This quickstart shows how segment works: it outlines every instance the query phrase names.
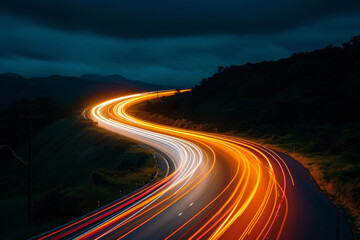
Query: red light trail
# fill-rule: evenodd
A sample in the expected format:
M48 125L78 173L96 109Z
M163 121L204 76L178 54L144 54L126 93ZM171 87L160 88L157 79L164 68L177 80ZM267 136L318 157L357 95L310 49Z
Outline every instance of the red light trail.
M40 239L57 239L71 237L77 239L125 239L151 237L164 239L198 239L202 238L211 239L253 239L280 238L288 212L288 203L286 195L287 188L294 186L294 181L288 167L283 159L274 151L252 142L223 135L181 129L153 123L138 119L128 114L127 109L135 104L158 97L156 92L150 92L122 97L104 102L91 109L91 117L101 127L139 141L153 149L166 155L173 171L163 179L145 187L121 200L69 224L43 235ZM177 91L164 91L158 93L159 97L172 95Z

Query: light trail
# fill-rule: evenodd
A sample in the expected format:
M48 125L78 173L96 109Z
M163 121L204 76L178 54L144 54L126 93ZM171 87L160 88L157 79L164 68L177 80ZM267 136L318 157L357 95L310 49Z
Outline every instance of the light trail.
M132 95L110 100L100 104L91 109L91 117L101 127L139 141L148 146L166 155L174 168L170 175L161 180L138 191L122 200L51 232L43 235L40 239L58 239L71 237L78 239L107 239L142 238L147 237L151 239L198 239L202 238L213 239L265 239L270 236L279 239L288 213L288 203L286 197L286 189L290 186L294 186L294 181L288 167L283 159L273 151L255 143L222 135L181 129L152 123L133 117L127 112L128 108L138 103L159 97L172 95L177 91L163 91L158 93L152 92Z

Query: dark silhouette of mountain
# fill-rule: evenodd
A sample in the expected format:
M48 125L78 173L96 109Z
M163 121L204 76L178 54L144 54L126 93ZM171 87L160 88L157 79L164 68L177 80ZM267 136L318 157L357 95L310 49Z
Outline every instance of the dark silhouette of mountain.
M18 74L10 72L8 72L6 73L0 74L1 75L11 77L15 77L22 78L22 76Z
M129 83L133 82L133 81L126 78L120 75L115 74L113 75L107 75L89 74L84 74L79 77L88 80L94 81L111 82L116 82Z
M131 88L132 87L140 87L146 89L152 90L161 89L175 89L178 87L174 86L159 85L146 82L134 80L130 80L120 75L106 75L90 74L87 74L80 76L81 78L92 81L103 82L108 82L119 83L127 86Z
M74 101L74 100L91 94L100 95L107 95L111 93L117 93L145 91L157 89L157 85L138 81L129 80L119 75L104 76L98 75L84 75L80 77L63 76L59 75L54 75L47 77L26 78L14 73L5 73L0 75L0 108L6 108L11 103L20 99L42 97L48 97L60 104L68 103ZM164 86L160 86L159 89L165 88Z

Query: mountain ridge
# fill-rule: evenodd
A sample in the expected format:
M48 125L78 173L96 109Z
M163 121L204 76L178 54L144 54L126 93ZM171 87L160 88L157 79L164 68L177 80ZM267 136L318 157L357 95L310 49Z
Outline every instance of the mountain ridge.
M93 94L97 95L118 94L128 92L151 91L159 89L176 88L174 87L164 86L140 81L136 81L128 79L120 75L108 75L86 74L79 77L73 76L65 76L56 74L45 77L38 77L26 78L16 73L9 72L0 74L0 109L8 108L9 104L15 101L27 98L48 97L60 104L66 104L83 97Z

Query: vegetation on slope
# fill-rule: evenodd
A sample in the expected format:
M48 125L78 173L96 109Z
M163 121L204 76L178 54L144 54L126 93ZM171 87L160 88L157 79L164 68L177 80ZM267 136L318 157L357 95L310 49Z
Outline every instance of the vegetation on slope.
M26 169L21 163L9 156L3 155L0 177L1 198L0 203L3 209L1 218L6 220L1 224L0 239L21 239L33 236L64 223L94 209L129 193L152 180L157 170L154 166L154 160L151 151L126 138L101 129L90 123L68 118L56 121L37 133L33 140L33 167L34 177L33 184L34 198L33 217L34 223L31 227L27 227L27 207L26 203L27 183ZM25 157L28 149L24 148L19 152Z
M133 112L139 117L175 126L199 130L226 132L242 136L265 143L291 154L308 168L320 186L330 194L336 203L341 203L348 208L356 219L358 233L360 228L360 95L360 36L352 39L341 47L335 47L329 46L324 49L311 52L298 53L289 58L240 66L219 67L217 72L212 77L204 79L189 92L179 94L133 107Z

